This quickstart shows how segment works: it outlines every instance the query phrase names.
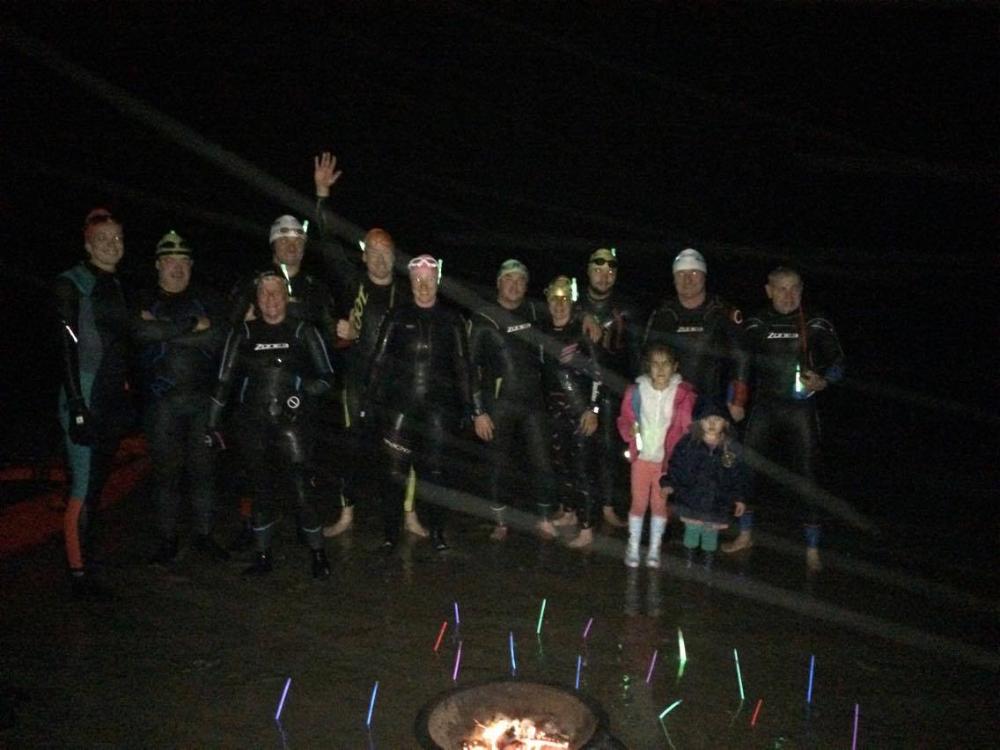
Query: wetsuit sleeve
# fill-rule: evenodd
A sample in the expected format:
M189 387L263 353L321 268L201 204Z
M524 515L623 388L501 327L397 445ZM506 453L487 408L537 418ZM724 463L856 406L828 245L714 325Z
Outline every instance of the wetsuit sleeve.
M807 325L809 341L809 366L814 369L830 383L836 383L843 379L844 373L844 354L837 335L833 326L825 317L815 317L810 319Z
M727 397L727 403L744 408L749 398L749 390L748 385L749 379L750 355L745 346L742 327L742 314L738 309L726 307L726 321L724 325L724 332L729 352L731 374Z
M79 372L79 332L78 327L79 319L80 295L76 286L66 278L58 278L53 287L56 303L56 309L59 321L64 385L68 400L83 400Z
M603 382L603 377L595 345L586 335L581 334L581 347L586 357L586 374L590 380L591 386L587 408L593 408L598 407L605 395L605 386Z
M239 281L234 287L230 294L230 300L229 309L226 316L228 324L235 328L245 321L247 310L254 304L256 296L256 288L252 280Z
M471 319L469 342L469 348L472 376L472 395L475 414L489 414L493 411L495 388L495 375L492 365L492 355L498 346L497 339L498 333L493 323L480 313L474 313Z
M465 327L460 317L455 313L452 325L454 359L453 366L458 386L460 391L459 395L465 415L472 416L480 413L475 406L473 396L473 381L469 356L468 341Z
M333 377L333 371L328 352L324 343L323 338L314 325L305 325L303 335L303 340L311 360L315 377L305 380L305 390L309 395L316 396L326 392L332 387Z
M328 205L328 197L317 197L316 212L316 221L318 229L318 252L323 262L327 277L333 281L337 298L345 302L360 281L360 272L357 263L351 260L343 243L336 235Z
M231 331L227 339L221 360L216 387L210 407L208 426L211 431L217 428L230 395L237 366L241 344L247 335L246 325L242 324Z
M625 324L625 342L629 371L628 375L632 376L641 371L642 353L644 333L641 321L641 314L637 307L630 305L627 309L627 314Z

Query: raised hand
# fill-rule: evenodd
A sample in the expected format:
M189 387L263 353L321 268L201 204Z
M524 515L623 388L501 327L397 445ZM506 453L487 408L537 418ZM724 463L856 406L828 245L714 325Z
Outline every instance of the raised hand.
M323 152L320 156L314 157L314 183L317 197L328 197L330 194L330 188L335 184L342 174L342 170L336 170L337 158L330 152Z

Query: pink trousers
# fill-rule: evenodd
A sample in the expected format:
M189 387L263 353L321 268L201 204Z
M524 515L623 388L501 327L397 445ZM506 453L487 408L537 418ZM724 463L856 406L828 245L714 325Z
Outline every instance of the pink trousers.
M659 482L662 472L662 466L660 462L652 462L639 459L631 463L631 500L630 515L644 516L647 508L651 506L652 516L667 517L666 501L661 498Z

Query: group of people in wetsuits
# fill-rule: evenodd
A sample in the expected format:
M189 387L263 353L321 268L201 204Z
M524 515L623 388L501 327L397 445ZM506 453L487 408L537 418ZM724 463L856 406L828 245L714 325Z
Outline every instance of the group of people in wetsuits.
M843 353L827 318L802 309L802 279L795 270L779 266L767 279L768 308L745 321L733 306L706 291L707 263L698 251L686 248L672 260L675 295L645 316L616 289L619 259L614 248L598 248L587 259L587 288L578 295L574 279L560 275L545 286L545 305L528 298L529 270L521 260L507 259L496 272L496 300L464 299L462 309L439 297L442 262L431 255L417 255L406 264L406 279L396 272L396 249L390 233L376 227L363 236L360 265L327 204L340 174L330 153L315 158L317 247L326 278L318 278L303 268L307 228L294 216L281 216L270 226L271 265L234 288L227 299L192 281L193 250L172 230L156 246L157 288L127 299L116 271L124 251L123 226L108 210L94 209L84 221L85 260L58 277L55 287L66 368L59 406L73 478L65 517L66 553L74 590L86 594L97 590L85 565L90 528L119 438L128 425L128 348L139 352L145 428L151 452L160 545L154 561L169 565L178 555L178 512L183 488L191 496L195 530L194 548L219 561L230 555L212 536L217 452L233 442L253 505L246 524L255 552L249 575L270 572L273 529L284 509L293 508L317 578L331 575L322 539L347 532L354 523L354 501L374 484L384 523L384 547L394 549L402 530L430 538L435 549L446 550L444 503L413 504L440 487L462 485L451 469L460 456L482 456L461 448L473 434L486 449L487 488L497 541L507 537L510 506L534 506L537 533L553 539L562 525L579 527L569 546L589 546L598 523L624 527L616 509L625 493L625 466L633 464L627 564L636 565L645 509L653 512L647 564L656 568L670 493L679 507L713 492L711 522L689 514L684 523L718 528L739 502L739 535L726 549L737 551L752 544L748 483L720 481L736 456L744 464L732 424L747 421L745 436L759 469L775 461L807 484L814 479L819 452L815 394L843 376ZM670 456L689 422L721 474L694 479L694 495L670 468ZM325 528L309 487L308 463L330 458L339 477L339 519ZM340 413L337 456L313 456L318 424L328 424L334 410ZM819 526L814 504L806 501L807 561L818 569ZM661 497L637 505L637 480L648 494L659 480ZM714 417L725 422L722 441L712 442Z

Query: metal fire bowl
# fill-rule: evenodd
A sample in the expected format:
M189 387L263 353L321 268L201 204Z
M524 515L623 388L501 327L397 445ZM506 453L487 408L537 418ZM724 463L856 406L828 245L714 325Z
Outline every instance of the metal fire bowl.
M554 684L505 679L454 689L435 697L418 714L415 727L416 737L424 750L459 750L473 733L477 722L486 723L500 715L510 718L529 719L541 728L550 723L569 739L571 750L582 750L619 745L590 744L598 737L606 737L607 716L601 707L591 699Z

